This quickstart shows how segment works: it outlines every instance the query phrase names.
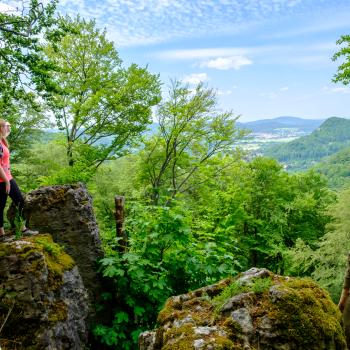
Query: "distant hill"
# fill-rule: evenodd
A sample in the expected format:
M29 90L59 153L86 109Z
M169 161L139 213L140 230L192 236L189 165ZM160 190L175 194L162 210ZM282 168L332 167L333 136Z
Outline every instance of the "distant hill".
M250 130L255 133L274 133L279 130L288 128L291 129L297 129L295 130L302 134L308 134L320 126L324 121L320 119L305 119L296 117L286 116L282 116L272 119L265 119L249 122L244 123L238 122L237 126L241 128L245 128Z
M301 137L295 140L283 144L267 146L264 150L264 155L274 158L285 165L288 170L295 171L304 170L311 167L322 159L350 146L350 120L336 117L332 117L323 122L320 126L309 135Z

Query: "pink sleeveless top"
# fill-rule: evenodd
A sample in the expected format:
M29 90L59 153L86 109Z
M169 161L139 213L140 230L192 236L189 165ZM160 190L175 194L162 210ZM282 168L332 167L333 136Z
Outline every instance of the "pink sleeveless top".
M3 169L8 180L12 180L12 176L10 170L10 153L8 148L1 140L0 143L0 165ZM5 181L1 178L0 177L0 182L4 182Z

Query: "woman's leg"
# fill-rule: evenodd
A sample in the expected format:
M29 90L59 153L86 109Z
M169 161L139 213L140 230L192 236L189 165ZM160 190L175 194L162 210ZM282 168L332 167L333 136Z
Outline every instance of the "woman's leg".
M38 231L31 230L27 228L25 223L26 221L23 211L24 205L24 199L22 194L17 184L13 178L10 182L11 188L10 186L10 191L9 195L10 197L13 201L19 212L19 214L23 220L23 224L21 228L22 233L25 235L34 235L38 234Z
M14 203L21 217L25 222L25 219L23 215L24 201L23 195L22 194L15 180L11 178L10 183L10 190L9 195L12 200ZM24 230L26 228L25 225L20 229Z
M4 182L0 182L0 236L4 235L5 234L3 226L4 218L4 209L6 205L7 197L7 195L5 189L5 184Z

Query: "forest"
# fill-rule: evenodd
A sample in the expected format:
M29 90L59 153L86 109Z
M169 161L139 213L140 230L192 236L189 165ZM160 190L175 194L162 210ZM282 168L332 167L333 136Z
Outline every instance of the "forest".
M329 291L335 303L340 296L350 243L350 217L349 213L350 189L346 180L334 189L317 169L300 172L288 173L278 161L265 157L250 158L248 153L239 147L239 142L250 131L237 128L238 117L230 111L219 111L216 90L201 83L193 89L179 80L165 81L157 74L135 64L125 67L112 42L107 39L106 31L98 29L95 22L79 17L60 17L55 11L55 1L40 7L38 0L31 0L29 13L22 17L0 13L0 37L4 44L0 48L0 114L13 125L10 141L12 173L24 192L46 185L84 182L92 196L105 256L100 263L100 271L109 281L112 289L102 295L113 307L113 322L95 325L93 333L100 343L115 349L133 349L141 332L154 328L159 311L168 297L210 284L253 267L265 267L278 274L296 276L309 276ZM349 65L350 35L338 39L339 50L332 59L346 58L334 76L334 81L347 86L350 78ZM125 243L115 236L114 195L124 195L126 200ZM311 156L333 154L321 146L329 133L320 130ZM338 139L328 147L337 148L339 143L350 145L347 131L341 126L335 132ZM167 86L168 93L162 97L161 86ZM159 127L150 131L149 127L155 121Z

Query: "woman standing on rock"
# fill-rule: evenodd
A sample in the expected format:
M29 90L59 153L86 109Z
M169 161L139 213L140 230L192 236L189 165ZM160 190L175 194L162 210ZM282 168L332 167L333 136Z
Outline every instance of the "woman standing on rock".
M5 235L3 224L4 218L4 210L8 195L10 197L18 209L21 216L23 211L24 203L24 199L20 190L18 186L12 176L10 170L10 157L9 146L7 140L7 138L10 133L11 129L11 125L6 121L0 118L0 241L4 239ZM36 231L32 231L24 226L20 229L24 235L33 235L39 233Z

